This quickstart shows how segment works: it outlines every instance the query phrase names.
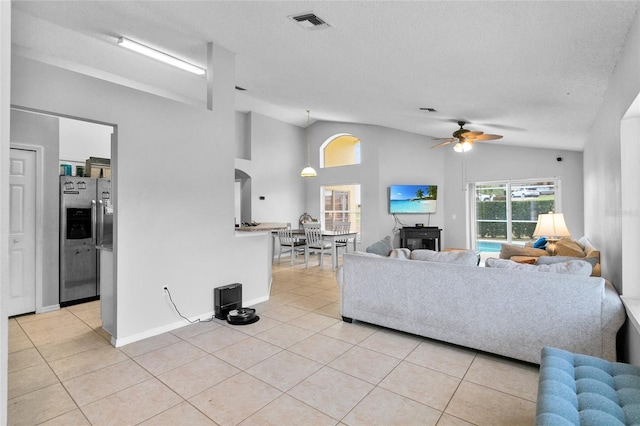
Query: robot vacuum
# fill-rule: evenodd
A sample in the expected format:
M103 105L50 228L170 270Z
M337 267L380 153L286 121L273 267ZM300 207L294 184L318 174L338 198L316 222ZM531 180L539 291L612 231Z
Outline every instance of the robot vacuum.
M255 309L251 308L240 308L229 311L227 315L227 323L234 325L246 325L254 323L258 321L260 317L255 314Z

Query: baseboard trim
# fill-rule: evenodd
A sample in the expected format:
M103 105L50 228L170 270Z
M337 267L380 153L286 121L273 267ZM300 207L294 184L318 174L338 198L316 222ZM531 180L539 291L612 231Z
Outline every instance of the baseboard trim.
M44 306L40 308L36 309L36 314L38 314L50 312L60 310L61 308L59 304L55 304L55 305Z
M111 343L114 347L120 347L148 338L178 329L186 326L191 325L184 320L178 320L178 321L129 336L121 338L117 338L112 336ZM269 300L269 295L250 300L243 303L243 307L249 307L265 301ZM194 317L188 319L191 321L199 320L204 321L214 317L214 312L213 311ZM214 320L218 322L223 320Z
M186 322L183 318L172 323L129 336L120 338L114 337L112 335L112 343L115 347L119 347L155 336L178 329L192 324ZM194 317L189 318L190 321L195 321L199 320L202 321L210 319L214 316L214 312L212 310L211 312Z

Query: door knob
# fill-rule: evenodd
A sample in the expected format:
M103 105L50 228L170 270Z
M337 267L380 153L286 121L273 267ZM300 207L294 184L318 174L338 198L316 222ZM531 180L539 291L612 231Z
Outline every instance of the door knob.
M14 239L13 241L14 243L18 243L19 241L19 239Z

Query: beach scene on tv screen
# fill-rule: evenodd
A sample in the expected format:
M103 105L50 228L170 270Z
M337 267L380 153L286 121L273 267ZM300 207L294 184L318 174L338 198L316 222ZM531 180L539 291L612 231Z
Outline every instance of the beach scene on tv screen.
M392 185L390 188L389 200L390 198L389 209L390 213L436 213L437 185Z

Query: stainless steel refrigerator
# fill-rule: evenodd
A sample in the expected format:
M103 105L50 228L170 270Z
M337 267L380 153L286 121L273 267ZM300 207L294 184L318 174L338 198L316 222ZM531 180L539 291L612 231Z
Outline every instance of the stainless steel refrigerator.
M98 298L100 286L98 248L112 245L113 237L113 210L111 194L111 180L82 177L60 176L60 259L59 263L60 275L59 280L60 286L59 299L61 307Z

